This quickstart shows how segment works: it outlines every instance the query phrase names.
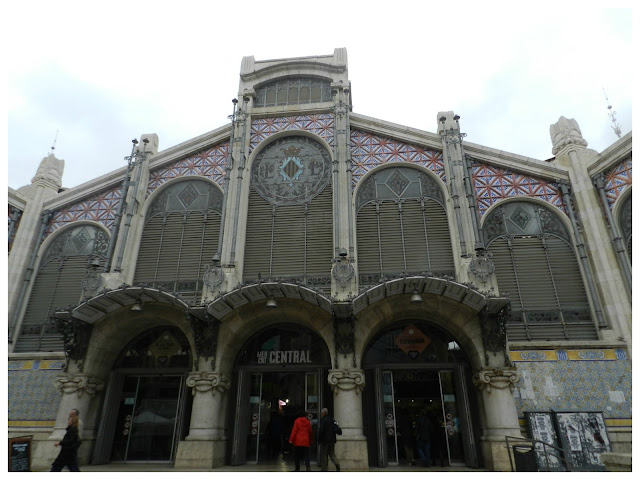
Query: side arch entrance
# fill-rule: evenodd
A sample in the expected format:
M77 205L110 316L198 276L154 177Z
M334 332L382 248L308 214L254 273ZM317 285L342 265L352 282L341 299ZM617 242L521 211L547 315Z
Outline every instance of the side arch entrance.
M92 461L93 464L116 463L130 463L173 462L178 442L185 437L188 428L191 404L190 395L185 386L185 378L192 363L189 342L179 328L171 326L160 326L149 329L132 340L121 352L113 367L108 383Z
M293 422L299 414L306 411L311 417L314 435L317 435L317 426L320 410L325 407L331 409L332 397L326 381L328 371L331 367L329 351L324 340L312 330L296 324L282 323L265 329L254 335L241 349L234 366L230 400L233 414L229 416L228 431L232 432L229 464L236 465L248 463L265 464L291 463L293 456L288 440ZM311 450L311 461L317 459L317 438Z
M371 465L382 467L393 465L417 463L437 466L454 465L464 465L474 468L478 467L477 428L477 407L471 392L471 373L468 358L455 338L448 332L432 323L417 319L395 323L382 329L371 341L365 350L363 362L367 387L363 393L364 432L368 439L368 452ZM422 421L430 425L431 436L427 453L418 435Z

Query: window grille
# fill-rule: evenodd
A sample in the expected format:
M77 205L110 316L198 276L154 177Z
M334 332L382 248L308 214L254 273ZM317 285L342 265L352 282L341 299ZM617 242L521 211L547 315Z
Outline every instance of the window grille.
M84 294L83 283L92 270L91 261L96 259L104 266L104 258L108 245L108 234L98 227L90 225L81 225L64 231L56 237L43 253L41 263L38 269L14 350L15 352L56 351L63 351L63 338L48 321L56 310L80 303Z
M332 189L328 185L321 193L307 203L292 205L277 205L267 202L253 188L249 197L243 275L243 280L268 279L280 279L299 282L321 290L330 295L331 285L330 271L333 248Z
M433 179L415 169L404 167L387 168L368 178L360 188L356 199L358 263L360 285L372 285L380 282L383 278L406 274L421 274L427 272L433 274L455 276L455 269L448 223L440 189Z
M290 79L282 79L265 85L256 89L255 107L267 107L327 102L332 100L331 90L329 81L313 78L292 78Z
M525 202L511 202L492 212L485 222L484 232L487 238L488 251L492 254L500 294L508 294L511 304L511 310L507 323L507 336L510 341L543 340L597 340L597 330L591 318L590 307L575 252L571 245L568 233L554 213L540 206Z
M222 194L218 187L202 180L192 180L184 182L178 182L168 188L156 199L148 212L140 244L134 279L135 286L142 284L164 289L180 295L185 301L200 302L203 285L204 265L209 264L218 247L222 199Z

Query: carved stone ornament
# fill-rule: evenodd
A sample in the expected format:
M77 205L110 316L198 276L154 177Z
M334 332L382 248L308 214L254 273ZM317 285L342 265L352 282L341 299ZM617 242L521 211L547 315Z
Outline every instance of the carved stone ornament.
M43 158L34 177L32 179L32 183L47 183L58 188L62 186L62 177L64 169L65 161L57 159L51 152L47 157Z
M470 271L476 276L482 279L486 279L494 273L495 267L493 261L487 256L478 256L470 262L469 267Z
M481 390L485 388L489 394L492 388L501 389L509 388L512 392L520 379L520 374L515 367L502 367L500 368L484 369L475 373L473 377L473 383L475 387Z
M224 374L220 372L190 372L186 380L186 385L192 388L192 395L199 393L205 393L209 391L214 395L217 392L221 393L230 388L231 382L229 378Z
M203 276L203 281L206 286L211 289L217 287L222 284L225 277L225 273L221 267L205 265L205 272Z
M103 381L80 374L59 375L55 381L55 387L64 394L71 394L76 393L79 398L85 393L92 397L99 391L103 390L105 385Z
M553 146L552 150L552 154L555 155L568 145L576 145L584 147L588 145L587 141L583 138L578 124L575 119L568 119L562 116L561 116L557 123L550 125L550 134Z
M360 370L329 370L328 378L328 382L333 392L337 393L341 391L346 391L355 390L355 394L359 394L364 389L365 385L365 379L364 372Z
M349 263L343 262L339 262L334 265L332 270L332 274L335 280L340 284L346 284L350 282L354 278L355 274L355 270L353 266Z

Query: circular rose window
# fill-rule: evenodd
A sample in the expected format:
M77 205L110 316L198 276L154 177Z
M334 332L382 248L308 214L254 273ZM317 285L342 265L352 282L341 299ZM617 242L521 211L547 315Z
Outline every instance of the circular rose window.
M251 175L251 182L254 189L266 200L274 204L281 205L306 203L320 193L331 180L331 160L329 154L321 144L308 137L297 136L283 138L272 143L259 153L253 165Z

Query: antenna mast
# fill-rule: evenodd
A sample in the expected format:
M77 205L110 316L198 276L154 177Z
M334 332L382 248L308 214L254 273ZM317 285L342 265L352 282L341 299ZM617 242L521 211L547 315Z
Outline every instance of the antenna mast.
M614 132L617 136L619 138L621 138L621 127L618 123L616 117L616 113L613 109L612 105L609 102L606 92L603 87L603 90L607 103L607 107L609 111L608 116L610 117L612 124L612 128Z
M56 130L55 138L54 139L52 147L51 145L51 150L50 154L52 154L55 149L56 141L57 143L57 138L59 130Z

